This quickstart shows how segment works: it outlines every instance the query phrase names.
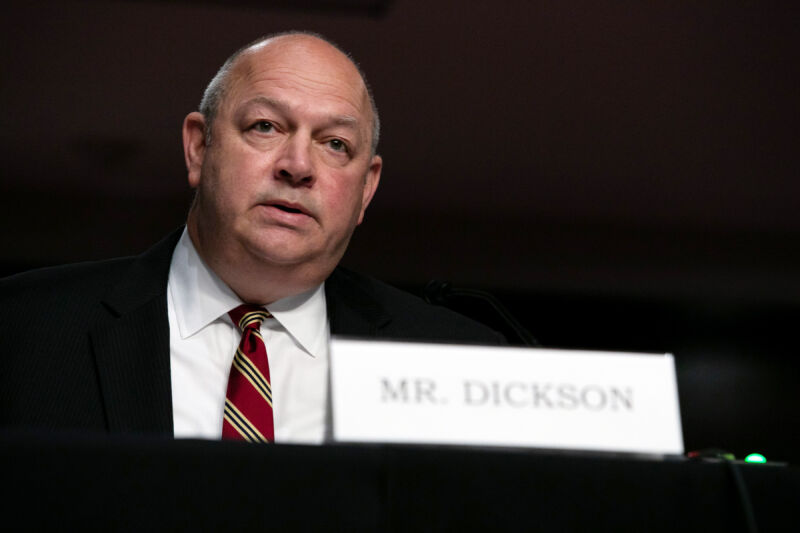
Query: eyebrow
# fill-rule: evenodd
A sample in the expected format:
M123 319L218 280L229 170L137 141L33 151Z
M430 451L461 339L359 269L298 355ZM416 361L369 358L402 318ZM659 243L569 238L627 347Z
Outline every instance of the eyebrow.
M247 101L243 107L246 108L258 104L270 107L276 108L284 112L288 112L290 109L289 105L285 102L271 98L263 96L257 96Z
M286 114L288 114L291 110L289 104L283 101L264 96L257 96L247 101L243 107L246 108L255 105L262 105L274 108ZM329 118L332 123L336 125L350 127L357 129L358 124L358 120L356 117L349 115L332 115Z
M358 121L355 117L348 115L338 115L332 117L332 121L337 125L350 126L357 127Z

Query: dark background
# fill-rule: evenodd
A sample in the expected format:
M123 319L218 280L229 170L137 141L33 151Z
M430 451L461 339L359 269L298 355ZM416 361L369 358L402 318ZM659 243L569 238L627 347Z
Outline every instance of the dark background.
M352 53L368 74L382 115L384 172L380 190L344 261L348 265L418 293L431 277L493 292L545 346L675 353L687 450L715 446L741 455L756 450L774 459L793 461L798 442L796 328L800 315L800 213L798 209L798 90L800 9L797 3L588 1L448 1L308 0L301 2L60 1L6 3L0 21L0 163L0 275L51 264L139 253L183 221L191 196L186 184L180 136L182 118L197 107L203 87L231 51L266 32L306 28L324 33Z

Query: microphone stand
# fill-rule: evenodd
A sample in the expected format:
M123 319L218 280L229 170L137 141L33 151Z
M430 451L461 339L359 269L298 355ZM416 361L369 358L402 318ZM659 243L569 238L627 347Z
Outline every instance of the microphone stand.
M489 305L494 312L502 321L516 336L523 345L533 347L540 346L539 342L527 330L494 295L488 292L476 289L460 288L455 288L448 282L436 280L430 280L424 289L423 293L425 301L432 304L447 306L447 302L455 297L481 300Z

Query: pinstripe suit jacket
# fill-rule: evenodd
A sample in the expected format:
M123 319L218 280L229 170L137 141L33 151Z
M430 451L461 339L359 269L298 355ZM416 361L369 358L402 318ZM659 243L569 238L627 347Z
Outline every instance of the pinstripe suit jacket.
M0 280L0 427L11 428L173 435L166 285L172 253L182 230L176 231L140 256L37 270ZM337 267L326 282L326 295L332 334L389 339L433 340L491 344L502 342L502 337L485 326L442 308L431 306L415 297L370 278Z

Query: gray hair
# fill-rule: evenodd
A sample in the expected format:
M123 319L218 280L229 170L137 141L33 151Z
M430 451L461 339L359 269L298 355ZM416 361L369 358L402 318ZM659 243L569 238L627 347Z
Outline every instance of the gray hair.
M229 56L206 87L201 100L199 110L206 119L206 131L205 136L207 145L211 143L212 135L212 127L221 103L227 94L229 87L229 75L237 59L247 50L268 40L283 36L300 35L314 37L324 41L332 46L345 55L356 68L365 86L373 116L372 127L371 150L373 156L376 152L380 135L380 121L378 111L371 88L363 71L351 55L329 39L317 33L308 31L286 31L272 34L261 37L242 47Z

